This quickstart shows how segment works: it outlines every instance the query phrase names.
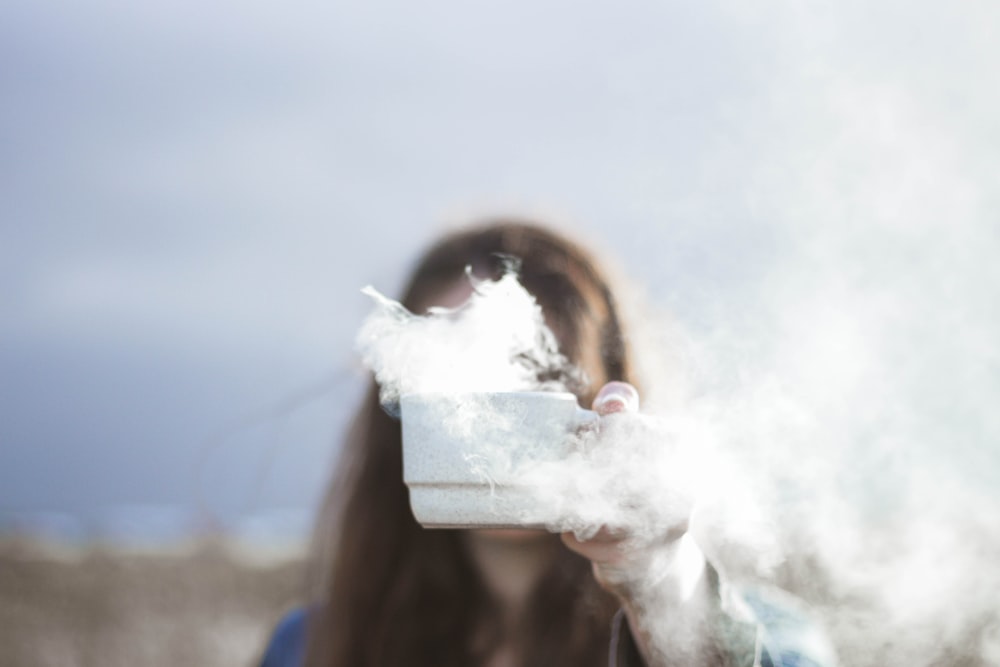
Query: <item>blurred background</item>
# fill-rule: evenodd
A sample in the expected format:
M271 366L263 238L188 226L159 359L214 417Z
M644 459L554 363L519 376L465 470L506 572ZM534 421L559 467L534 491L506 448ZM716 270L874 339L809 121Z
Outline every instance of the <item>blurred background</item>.
M369 306L359 289L367 283L394 295L418 250L442 230L485 215L518 214L547 220L607 252L654 303L722 359L768 359L801 386L874 387L894 401L888 431L906 436L907 451L947 460L962 481L981 489L998 488L1000 289L1000 165L998 5L990 2L567 2L188 2L7 0L0 5L0 487L0 643L4 664L175 664L179 642L189 664L252 664L273 622L298 593L302 546L363 379L351 341ZM984 664L1000 664L1000 629L977 650ZM789 342L809 341L819 326L828 336L785 357ZM879 417L868 414L851 432L878 430ZM818 393L814 404L854 410Z

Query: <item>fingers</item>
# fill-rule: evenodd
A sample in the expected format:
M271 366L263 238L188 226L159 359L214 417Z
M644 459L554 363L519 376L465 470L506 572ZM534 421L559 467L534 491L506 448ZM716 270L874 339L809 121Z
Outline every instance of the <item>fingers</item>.
M621 596L626 596L640 583L644 581L652 563L660 550L650 545L636 545L619 532L602 528L592 539L580 540L572 533L563 533L561 537L564 544L572 551L591 561L593 575L600 586L609 592Z
M635 387L625 382L614 381L606 384L600 389L593 402L592 409L599 414L603 416L615 413L634 413L639 411L639 395Z
M572 551L592 561L594 575L603 587L613 593L619 593L617 583L625 577L619 575L619 571L636 556L629 531L602 526L599 531L587 540L582 540L572 533L568 532L561 535L563 543ZM592 403L592 408L601 418L618 413L637 413L639 409L639 394L635 387L625 382L615 381L606 384L599 390Z

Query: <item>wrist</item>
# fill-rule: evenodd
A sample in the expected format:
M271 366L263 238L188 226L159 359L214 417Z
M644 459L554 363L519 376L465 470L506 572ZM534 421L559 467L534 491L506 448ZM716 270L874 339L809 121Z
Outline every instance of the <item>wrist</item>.
M685 533L679 539L649 555L642 567L637 564L630 570L620 569L609 574L619 577L616 585L612 584L623 604L623 609L641 653L648 665L683 664L702 664L701 659L712 649L705 632L714 610L718 608L717 590L704 554L689 534Z
M635 548L634 544L623 544L621 557L612 561L602 562L595 566L595 573L605 587L623 598L623 602L639 601L647 597L671 605L680 604L694 596L704 575L707 563L703 552L689 533L685 532L667 541Z

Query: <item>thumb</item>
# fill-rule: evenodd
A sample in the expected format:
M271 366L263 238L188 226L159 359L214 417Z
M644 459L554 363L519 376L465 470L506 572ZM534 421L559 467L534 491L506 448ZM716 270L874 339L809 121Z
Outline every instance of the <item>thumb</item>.
M629 383L614 381L604 385L596 395L592 405L594 411L603 416L615 413L637 413L639 408L639 395L637 389Z

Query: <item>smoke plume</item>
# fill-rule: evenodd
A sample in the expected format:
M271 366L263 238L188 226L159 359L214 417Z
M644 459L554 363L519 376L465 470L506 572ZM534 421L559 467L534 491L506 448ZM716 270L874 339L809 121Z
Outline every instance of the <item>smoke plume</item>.
M437 393L452 394L498 391L564 391L580 374L558 350L556 339L545 323L541 309L533 297L520 285L514 272L510 270L497 281L478 281L470 275L471 297L456 309L433 307L424 315L413 314L400 304L387 298L370 286L361 290L375 301L376 307L363 324L356 338L356 346L365 365L374 372L383 405L391 412L396 412L400 395Z
M602 420L601 427L567 434L568 454L559 460L509 457L499 446L469 461L486 481L534 488L538 510L524 521L587 537L604 524L649 538L690 516L698 543L730 580L774 583L807 600L834 638L843 665L1000 664L1000 540L996 467L997 421L987 399L998 397L995 368L979 363L994 352L986 334L987 313L967 310L982 286L961 283L957 254L944 265L956 273L906 276L864 273L846 256L864 246L881 248L889 260L914 239L899 230L876 229L865 235L812 238L791 260L776 267L747 305L755 315L751 326L735 329L742 312L713 329L686 335L685 352L690 396L670 409ZM562 356L537 304L510 273L497 282L477 284L466 305L417 316L369 289L377 307L360 331L357 346L378 379L388 405L407 393L459 394L483 391L566 391L567 384L538 377L580 377ZM466 401L441 426L473 437L486 423L517 429L483 403ZM968 290L962 299L949 299L956 287Z

